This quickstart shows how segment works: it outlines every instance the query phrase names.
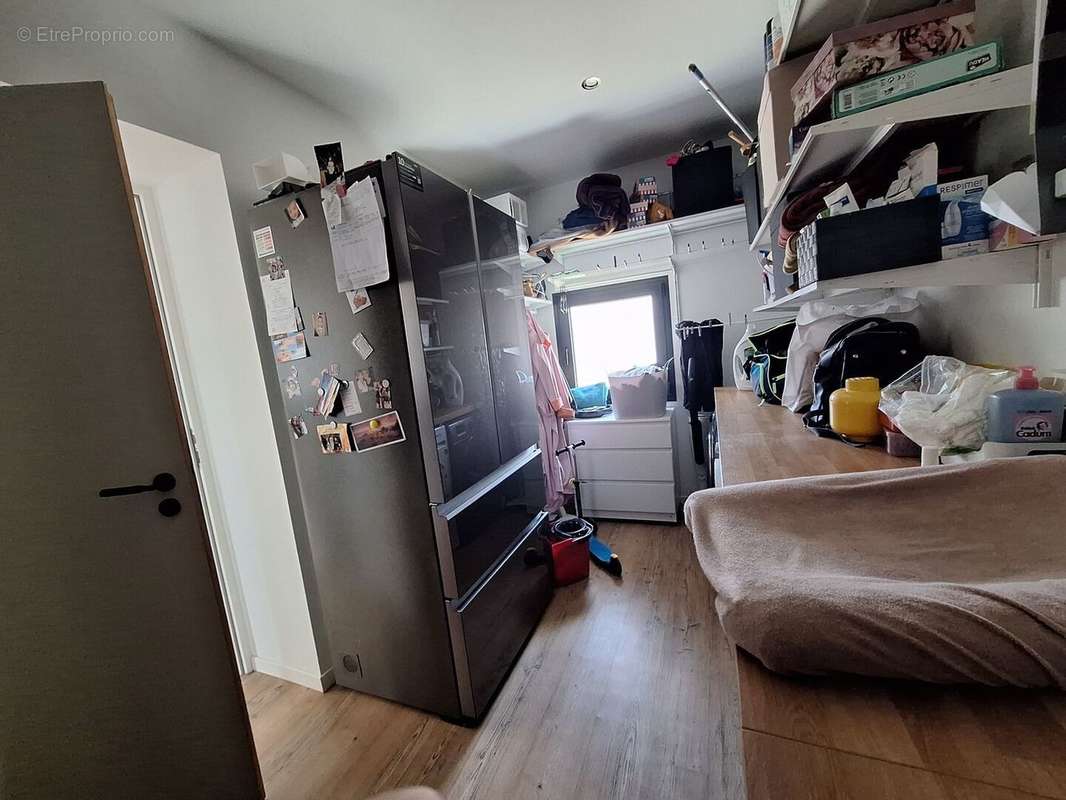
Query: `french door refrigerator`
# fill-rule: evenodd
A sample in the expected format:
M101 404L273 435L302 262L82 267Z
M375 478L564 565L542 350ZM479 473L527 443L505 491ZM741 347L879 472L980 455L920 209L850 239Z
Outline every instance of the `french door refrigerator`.
M346 173L348 185L371 177L376 181L385 215L389 280L367 288L370 303L356 310L336 284L330 242L317 187L262 203L250 211L250 230L271 229L275 254L258 258L256 274L246 275L258 334L268 339L260 278L270 273L272 259L282 258L303 321L308 357L268 366L267 384L278 420L302 417L309 434L297 437L286 421L285 433L298 488L289 498L305 520L317 587L331 646L334 676L339 684L463 721L481 718L549 601L552 589L532 377L515 227L511 218L404 156L395 154ZM315 429L333 420L356 427L393 410L398 415L404 439L394 444L349 452L325 452ZM353 388L361 410L345 417L340 404L332 418L313 415L318 381L326 380L331 371ZM292 228L284 208L299 199L307 218ZM364 359L352 342L361 334L373 351Z

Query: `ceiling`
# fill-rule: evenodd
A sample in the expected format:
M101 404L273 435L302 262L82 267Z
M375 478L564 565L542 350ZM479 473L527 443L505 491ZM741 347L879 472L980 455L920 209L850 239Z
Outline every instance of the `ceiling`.
M226 50L353 120L372 150L345 154L352 163L400 150L482 193L537 187L676 150L686 140L723 136L731 125L686 70L694 60L727 101L753 128L761 83L761 39L765 23L776 8L776 0L675 0L671 3L552 0L519 3L508 0L389 0L382 2L327 0L310 5L276 0L187 0L162 6L166 12ZM603 83L592 93L579 88L582 78L597 74Z

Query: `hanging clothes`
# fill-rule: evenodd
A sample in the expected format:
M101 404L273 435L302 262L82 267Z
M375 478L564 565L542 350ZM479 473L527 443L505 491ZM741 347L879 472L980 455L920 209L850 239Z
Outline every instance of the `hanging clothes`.
M545 479L546 502L545 511L556 513L574 493L574 466L572 451L557 457L556 452L568 445L564 422L575 417L568 384L549 337L537 322L531 312L526 311L539 426L539 442L542 455L542 467Z
M694 455L696 464L704 465L703 446L704 433L699 418L699 411L711 412L715 410L714 388L723 385L722 353L723 349L723 326L719 319L712 319L697 323L685 320L676 326L682 341L682 376L684 388L684 407L689 410Z

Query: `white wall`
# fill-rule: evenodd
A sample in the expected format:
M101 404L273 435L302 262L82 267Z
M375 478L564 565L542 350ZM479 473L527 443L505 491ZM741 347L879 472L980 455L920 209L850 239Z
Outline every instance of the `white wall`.
M1066 299L1066 239L1059 239L1056 246L1056 307L1039 309L1034 308L1032 287L1027 285L996 287L954 287L922 290L919 295L928 306L925 316L927 327L925 331L936 348L969 362L1009 366L1035 364L1042 375L1052 371L1066 372L1066 308L1061 305Z
M725 386L733 386L732 352L745 331L744 318L756 306L762 303L760 269L749 251L746 222L742 220L709 231L708 253L695 257L682 257L676 260L675 269L680 307L675 313L679 319L698 321L715 317L728 324L731 315L733 323L723 328L723 373ZM693 456L689 414L680 404L674 414L674 437L676 486L680 498L704 487L703 468L696 465ZM759 321L755 330L774 323ZM679 402L683 396L679 386Z
M283 476L246 296L220 158L214 153L187 145L202 156L151 186L162 242L155 242L168 319L184 356L182 383L201 452L205 492L223 554L219 557L227 586L237 586L233 613L237 618L242 647L250 653L252 668L322 689L324 672L319 664L289 508L283 492L262 490L283 486ZM147 156L178 144L169 137L123 125L123 138L133 182L138 183L138 164Z
M235 232L241 260L254 262L245 212L260 195L252 181L250 163L285 150L311 162L315 143L342 140L347 161L354 164L379 155L360 147L364 137L351 118L258 71L160 13L129 0L68 0L46 4L24 0L8 0L3 10L9 38L0 49L0 78L15 84L102 80L109 86L118 118L219 153L229 196L229 210L217 205L215 223ZM262 367L273 363L268 341L253 341L249 309L239 262L223 254L207 260L195 272L208 286L186 286L201 292L217 285L220 293L209 305L216 311L211 327L195 332L197 347L218 347L217 336L234 337L237 344L226 364L248 379L239 404L224 381L202 387L203 396L225 397L233 426L211 430L224 446L242 431L265 449L263 475L241 474L239 487L227 480L226 491L232 492L237 507L247 510L258 503L275 521L273 526L247 529L241 516L234 522L243 543L256 552L242 569L241 578L255 584L248 592L249 605L262 603L255 621L255 643L261 658L300 673L319 675L330 663L325 635L312 636L321 616L299 496L294 479L286 486L281 475L294 475L290 448L276 446L288 436L281 402L264 391ZM173 31L173 41L165 44L18 42L13 31L21 25L65 29L73 27ZM174 241L175 248L192 254L196 241ZM219 364L210 365L219 374L227 371Z

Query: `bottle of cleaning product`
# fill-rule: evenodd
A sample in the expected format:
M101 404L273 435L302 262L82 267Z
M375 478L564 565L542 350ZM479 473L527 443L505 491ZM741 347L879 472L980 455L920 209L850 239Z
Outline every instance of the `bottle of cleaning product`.
M991 442L1016 443L1034 443L1057 442L1062 440L1063 417L1066 395L1060 392L1041 389L1033 366L1022 366L1019 370L1014 389L1002 390L991 394L986 400L986 439Z
M882 429L878 416L880 393L879 380L875 377L846 378L844 388L836 390L829 396L830 428L839 435L848 439L864 442L872 441L880 437Z

